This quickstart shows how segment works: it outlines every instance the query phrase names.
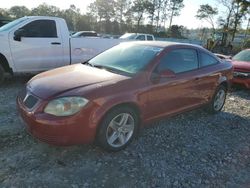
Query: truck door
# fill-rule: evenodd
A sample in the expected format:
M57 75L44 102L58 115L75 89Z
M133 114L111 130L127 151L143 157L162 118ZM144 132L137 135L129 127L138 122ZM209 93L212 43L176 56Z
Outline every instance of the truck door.
M27 24L20 28L22 33L20 40L14 39L14 35L15 31L11 32L9 36L10 45L13 61L18 72L31 72L42 71L62 66L66 63L63 60L63 51L62 38L58 29L56 26L56 21L48 19L40 19L31 22Z

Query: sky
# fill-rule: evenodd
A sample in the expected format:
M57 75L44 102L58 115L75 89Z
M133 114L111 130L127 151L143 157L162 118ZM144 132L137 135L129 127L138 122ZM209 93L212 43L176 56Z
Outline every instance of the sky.
M211 27L210 24L205 21L201 21L195 18L196 13L199 8L200 4L208 4L214 7L217 7L219 11L219 14L223 14L225 11L221 5L216 1L218 0L184 0L184 5L185 5L181 12L181 16L173 18L173 25L182 25L190 29L193 28ZM25 6L30 9L36 7L41 4L45 3L59 7L61 9L65 9L69 8L70 5L73 4L78 8L80 8L81 12L81 13L85 13L87 11L87 7L90 3L94 1L95 0L72 0L68 1L64 0L10 0L4 1L6 0L0 0L2 1L0 4L0 8L9 8L16 5L21 6ZM247 21L245 21L242 25L243 29L247 27Z

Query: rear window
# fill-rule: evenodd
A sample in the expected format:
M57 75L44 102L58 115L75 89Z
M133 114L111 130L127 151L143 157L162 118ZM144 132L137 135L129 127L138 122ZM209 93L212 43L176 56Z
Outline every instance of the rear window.
M145 35L138 35L136 38L136 40L145 40Z
M149 35L148 34L147 39L148 41L152 41L153 39L153 37Z
M217 59L216 59L208 54L202 52L200 53L201 55L201 65L199 66L203 67L216 64L218 63Z

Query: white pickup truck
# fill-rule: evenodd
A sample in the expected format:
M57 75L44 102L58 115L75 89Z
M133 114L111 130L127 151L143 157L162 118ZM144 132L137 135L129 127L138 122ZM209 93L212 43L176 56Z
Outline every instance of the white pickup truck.
M91 58L101 52L125 40L119 39L111 39L87 37L81 38L70 38L69 31L67 25L64 19L55 17L39 16L33 16L31 17L23 17L0 27L0 83L3 82L6 74L25 73L34 73L43 71L66 65L83 62Z

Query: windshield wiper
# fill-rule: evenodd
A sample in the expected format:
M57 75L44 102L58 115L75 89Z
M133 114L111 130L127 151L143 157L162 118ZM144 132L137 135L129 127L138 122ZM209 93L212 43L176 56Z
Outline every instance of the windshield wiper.
M87 65L93 67L95 66L87 61L84 62L81 64Z
M110 70L115 70L112 68L107 66L101 65L91 65L94 67L101 69Z

